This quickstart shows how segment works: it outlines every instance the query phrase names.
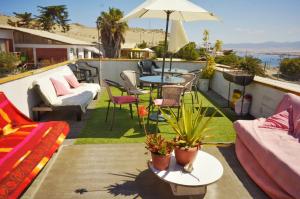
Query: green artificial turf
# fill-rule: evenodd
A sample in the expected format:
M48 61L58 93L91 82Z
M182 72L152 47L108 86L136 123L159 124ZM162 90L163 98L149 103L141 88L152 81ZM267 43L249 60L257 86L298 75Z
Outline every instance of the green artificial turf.
M80 133L76 142L76 144L89 144L112 143L141 143L145 141L145 134L142 128L139 127L136 108L133 105L134 115L133 121L130 117L129 105L123 105L121 109L117 108L115 113L115 123L112 131L109 130L112 119L112 109L110 109L110 114L107 123L105 122L105 118L107 107L107 102L108 96L105 90L97 102L95 109L91 110L91 115L88 119L84 128ZM209 142L233 142L235 139L235 132L233 128L232 123L229 119L220 112L212 120L209 127L213 127L211 133L211 137L206 140ZM172 139L175 135L173 130L166 122L161 122L158 126L160 133L168 139ZM205 107L214 107L214 105L207 99L199 93L199 97ZM140 105L144 105L147 106L149 102L149 95L144 95L140 97L141 101ZM150 121L149 132L154 133L156 129L156 123ZM191 104L191 100L189 95L187 95L184 100L186 104ZM120 91L116 89L112 89L114 95L120 95Z

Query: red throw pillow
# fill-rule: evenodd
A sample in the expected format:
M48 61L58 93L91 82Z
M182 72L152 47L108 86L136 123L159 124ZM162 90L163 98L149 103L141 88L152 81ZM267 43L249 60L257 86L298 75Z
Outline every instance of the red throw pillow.
M52 78L50 78L51 81L55 89L57 96L63 96L69 94L71 94L72 93L70 89L65 86L64 83L59 80Z
M270 117L266 119L267 120L263 123L264 124L258 127L262 128L275 129L279 129L289 131L289 112L286 110L285 110Z
M80 84L74 74L72 74L68 75L64 76L64 77L72 88L76 88L80 86Z

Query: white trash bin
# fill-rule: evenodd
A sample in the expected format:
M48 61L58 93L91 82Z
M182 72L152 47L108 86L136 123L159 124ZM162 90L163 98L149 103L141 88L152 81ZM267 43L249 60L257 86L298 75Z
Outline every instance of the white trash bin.
M242 116L249 114L250 108L252 101L252 96L250 94L246 94L244 97L243 108L242 110L242 97L236 102L235 107L235 113L238 115L244 115Z

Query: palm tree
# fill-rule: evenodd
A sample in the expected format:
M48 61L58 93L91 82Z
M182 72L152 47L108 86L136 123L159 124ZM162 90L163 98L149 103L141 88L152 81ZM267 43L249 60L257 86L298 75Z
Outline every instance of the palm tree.
M34 19L33 17L32 19L32 13L26 13L28 12L23 13L19 13L13 12L13 13L18 20L15 22L9 19L8 19L7 23L10 25L18 27L31 28L32 28L32 23Z
M209 40L209 32L206 28L203 33L203 40L205 44L205 48L208 53L209 48L209 44L208 46Z
M216 52L218 52L222 51L222 47L223 43L221 40L216 40L216 42L214 48Z
M69 15L67 9L65 5L58 5L54 6L49 6L45 7L41 6L38 6L38 9L41 15L37 16L38 22L39 22L42 29L46 31L50 31L53 29L55 29L55 25L57 25L61 27L63 32L69 31L70 27L68 23L70 20L68 19Z
M124 34L128 28L128 24L126 22L122 22L118 21L123 17L123 12L120 10L116 8L109 8L109 12L102 12L100 16L97 19L97 27L100 31L101 35L101 42L102 42L106 57L113 58L119 57L120 50L121 46L122 45L120 44L125 42Z

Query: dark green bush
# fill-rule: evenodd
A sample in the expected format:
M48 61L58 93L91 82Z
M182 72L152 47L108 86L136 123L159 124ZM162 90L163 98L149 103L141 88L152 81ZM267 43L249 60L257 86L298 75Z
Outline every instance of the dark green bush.
M20 61L19 57L12 53L0 52L0 72L1 74L5 73L9 73L13 71L20 63Z
M177 52L175 56L178 58L179 58L192 61L193 60L198 60L199 56L199 52L196 49L196 43L192 42L190 42L190 43L186 45Z
M156 56L156 57L161 58L163 57L164 52L164 48L165 44L164 46L164 41L160 41L158 45L158 46L153 47L152 50L155 52ZM167 53L166 57L169 57L170 55L171 54ZM168 45L167 46L168 48Z
M235 53L231 53L223 56L219 56L215 58L216 63L230 66L234 68L238 67L240 63L241 57L237 56Z
M296 58L284 58L280 63L280 72L284 74L284 75L291 76L300 76L300 57Z
M238 56L234 53L229 53L223 56L219 56L215 58L216 63L225 65L229 66L233 68L236 68L248 71L250 73L256 75L263 76L265 75L261 60L252 56L248 56L242 57Z
M252 56L246 56L242 58L238 67L239 68L247 71L251 74L256 75L263 76L265 75L261 60Z

